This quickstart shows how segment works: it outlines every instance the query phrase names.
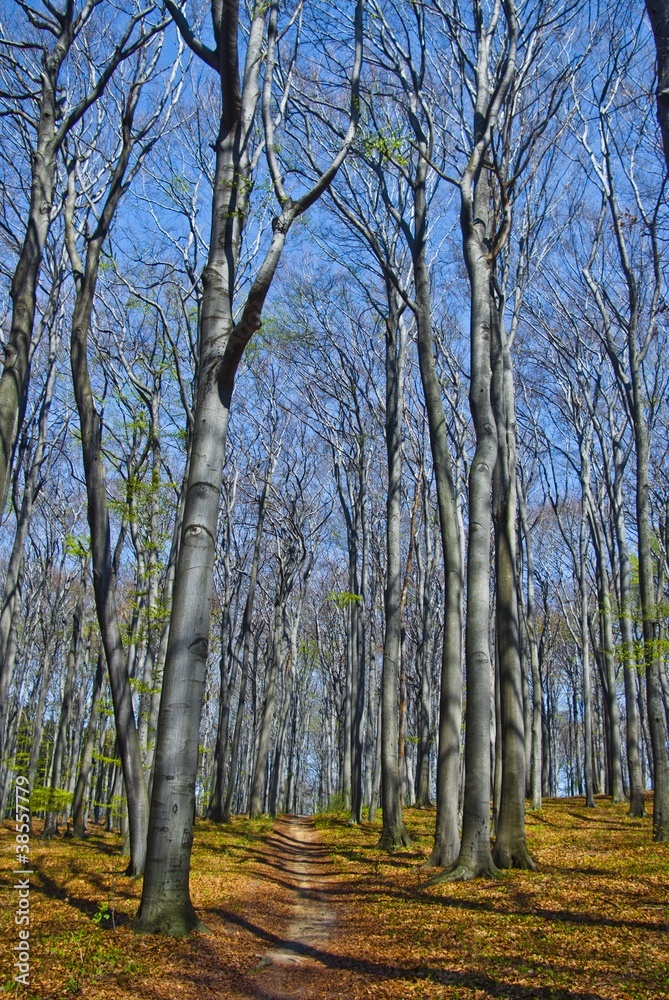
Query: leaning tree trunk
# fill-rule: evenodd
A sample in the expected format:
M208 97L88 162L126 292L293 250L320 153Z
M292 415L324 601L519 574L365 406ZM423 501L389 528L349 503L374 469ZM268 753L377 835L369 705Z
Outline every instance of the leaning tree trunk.
M67 3L54 17L52 23L35 21L55 36L52 46L43 56L40 75L39 110L36 126L36 146L31 152L31 187L25 234L11 286L12 310L11 327L4 347L5 359L0 382L0 512L4 509L16 442L24 417L29 385L31 361L31 344L35 316L38 278L51 221L55 191L55 175L58 158L67 135L104 91L118 65L142 44L143 38L128 44L136 25L144 19L143 11L131 16L117 45L91 88L63 115L63 104L68 105L61 97L60 72L77 36L86 30L97 3L87 2L78 10L73 3Z
M120 752L127 794L131 857L127 873L131 875L141 874L144 869L148 823L148 799L141 751L115 598L115 575L112 564L111 539L102 444L102 422L95 404L88 367L87 351L101 251L123 192L123 182L132 149L132 118L139 95L138 91L128 102L123 123L124 141L113 173L107 198L95 230L88 240L85 264L81 262L76 248L74 220L74 170L70 171L68 196L65 213L67 247L75 277L76 295L71 328L71 364L75 397L80 421L82 451L87 493L87 510L90 529L94 588L97 615L108 669Z
M54 181L58 150L55 128L57 120L57 92L60 69L73 40L72 18L62 18L60 34L44 61L40 79L41 89L36 147L32 159L31 189L25 236L11 286L12 310L11 326L5 347L5 360L0 383L0 511L4 510L15 444L24 416L30 373L31 342L36 308L37 281L49 228L54 197Z
M0 614L0 758L2 755L8 692L11 684L15 660L11 653L10 637L12 630L16 631L16 617L19 613L25 556L25 545L36 499L40 488L40 476L44 474L43 463L48 431L48 418L55 388L57 356L61 338L55 323L50 328L48 370L39 413L37 440L25 478L21 507L7 570Z

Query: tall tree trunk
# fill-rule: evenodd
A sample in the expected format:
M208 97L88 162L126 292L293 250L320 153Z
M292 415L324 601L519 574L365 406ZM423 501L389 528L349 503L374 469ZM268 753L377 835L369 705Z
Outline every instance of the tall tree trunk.
M382 725L381 730L381 792L383 823L379 846L391 851L411 843L403 821L401 777L399 767L399 721L398 716L401 639L402 572L401 561L401 513L402 439L404 412L404 372L406 353L406 335L401 325L401 314L394 291L388 287L389 315L386 322L386 400L385 433L388 468L388 488L386 506L386 551L386 584L384 594L385 628L381 682Z
M601 638L602 682L607 722L608 744L609 751L608 762L610 793L614 802L621 802L624 797L622 778L619 711L618 707L615 662L615 653L611 612L611 598L608 580L603 533L594 505L594 501L591 497L590 510L590 518L597 563L597 581Z
M239 694L232 745L231 757L227 789L221 818L226 824L230 820L232 797L236 779L241 731L245 705L252 637L251 630L260 560L260 552L271 472L273 465L270 459L259 501L258 516L247 595L242 622L242 662Z
M60 790L61 774L67 742L67 732L72 710L72 698L83 626L83 588L82 586L74 614L70 645L66 661L63 691L58 728L54 751L50 787L49 801L42 835L42 839L50 839L57 835L59 809L58 794Z
M29 385L38 278L51 220L55 191L54 180L58 157L66 136L103 92L118 65L142 44L143 39L129 44L136 25L143 20L143 13L131 16L113 52L90 89L63 116L59 95L61 70L76 37L86 30L97 3L88 0L79 10L71 3L65 4L61 12L53 19L55 39L50 49L44 51L40 75L39 111L36 126L36 146L31 152L31 188L25 234L11 286L12 310L11 328L5 344L5 360L0 382L0 511L4 510L16 442L24 417Z
M436 484L444 575L444 620L439 707L437 773L436 785L437 805L434 846L427 864L436 867L448 867L456 860L460 845L458 814L458 796L462 710L462 602L463 572L454 478L448 440L448 434L440 384L436 370L432 332L429 279L425 256L426 223L425 212L425 178L415 195L417 219L422 220L414 258L414 277L416 288L416 315L419 365L427 413L432 457Z
M356 52L352 78L351 123L339 152L311 190L296 203L286 195L277 165L270 108L278 5L255 4L246 40L246 56L243 71L239 61L239 0L212 3L216 52L197 42L197 52L220 76L222 104L213 189L212 224L208 261L204 271L197 396L194 417L192 453L185 504L183 531L176 574L156 750L147 861L141 905L134 924L138 930L184 935L199 925L190 897L189 880L199 728L209 641L210 604L220 492L230 407L236 371L248 342L260 326L261 313L293 221L316 201L333 180L355 135L359 109L358 83L362 56L362 0L356 6ZM264 115L265 151L281 210L273 222L271 243L251 285L237 324L232 311L242 235L248 208L251 167L249 152L259 98L259 80L267 20L271 31L265 55ZM177 4L167 0L167 6L189 45L195 38Z
M86 738L82 755L81 765L74 793L72 809L73 833L76 838L83 838L85 831L85 795L93 760L93 752L99 714L99 703L102 690L104 671L104 653L100 649L97 659L96 671L93 685L91 707Z
M476 435L476 447L469 474L469 512L467 582L467 610L465 640L467 710L465 744L465 779L462 841L453 877L469 878L495 871L490 848L490 808L491 774L490 768L491 666L489 631L490 603L490 577L491 493L493 472L497 455L497 435L490 394L491 372L491 327L490 262L488 254L490 199L488 172L482 153L475 170L468 172L462 184L461 223L465 257L471 288L470 350L471 354L470 406Z
M207 816L215 822L222 819L225 778L225 767L227 759L229 722L231 704L234 688L235 671L233 661L234 655L230 632L229 595L223 597L226 605L223 609L221 628L221 652L219 660L220 673L219 710L217 732L213 765L214 771L211 795Z
M279 678L290 654L290 648L285 632L285 616L287 612L286 606L290 590L280 583L275 604L270 657L266 668L264 701L258 746L253 776L249 806L249 814L252 819L262 814L264 806L269 748L279 682Z
M418 604L421 614L421 636L416 656L419 667L420 686L417 710L418 720L418 750L416 786L416 807L421 808L431 807L430 766L430 757L432 678L433 640L432 635L431 594L434 582L428 504L428 491L423 483L424 532L425 538L425 556L423 562L420 546L417 544L417 560L419 572Z
M593 742L592 703L589 632L588 619L587 542L587 498L590 491L590 470L589 441L581 434L580 448L581 456L580 478L581 482L581 512L579 534L579 610L581 641L584 735L584 778L586 794L586 807L595 808L595 801L594 773L592 748Z
M542 810L542 731L543 695L535 621L534 553L527 518L526 502L522 486L519 492L519 515L522 534L525 544L527 583L527 594L525 616L525 623L530 653L532 684L532 719L530 797L532 810Z
M37 440L25 479L21 506L7 571L0 615L0 758L3 752L3 737L5 725L7 698L14 669L16 645L13 656L10 641L12 623L16 632L16 618L20 608L26 540L33 513L34 505L40 487L39 478L43 470L44 456L48 430L48 418L55 388L57 356L61 338L56 324L52 323L50 331L47 376L39 412Z
M102 450L102 423L95 404L88 367L87 348L102 247L123 191L123 180L132 148L132 114L138 95L134 103L129 105L124 122L124 143L116 165L108 196L96 229L88 241L85 264L81 263L75 244L74 211L74 168L70 169L70 183L66 208L66 237L77 290L72 320L70 352L74 389L81 429L82 450L87 492L96 609L109 675L116 726L128 800L131 856L127 874L140 875L144 869L148 823L148 800L141 752L115 598L115 575L112 564L111 541L106 489L106 480Z
M503 299L501 305L492 309L492 402L497 431L498 448L493 481L496 577L496 631L499 662L500 698L502 733L502 783L499 821L493 859L498 868L536 869L527 849L524 822L525 794L525 750L523 696L517 580L518 574L516 516L517 509L516 426L512 362L507 338L503 329Z
M666 723L660 677L659 627L654 584L653 558L651 544L649 498L650 487L648 435L644 411L644 394L636 352L630 346L630 364L632 380L634 411L634 429L637 459L636 508L638 541L639 577L646 676L648 721L653 761L653 841L669 842L669 759L667 749Z

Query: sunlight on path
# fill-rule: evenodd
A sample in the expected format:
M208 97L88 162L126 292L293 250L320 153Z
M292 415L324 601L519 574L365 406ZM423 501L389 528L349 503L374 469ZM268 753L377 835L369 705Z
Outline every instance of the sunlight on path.
M291 917L282 939L282 945L263 956L257 968L255 996L260 1000L283 1000L290 997L318 996L318 982L323 976L323 990L327 989L324 978L331 978L331 973L318 960L315 950L324 944L333 933L335 917L324 901L323 894L324 884L331 875L327 852L323 849L311 818L289 816L276 820L273 833L266 841L272 863L279 869L286 885L294 894Z

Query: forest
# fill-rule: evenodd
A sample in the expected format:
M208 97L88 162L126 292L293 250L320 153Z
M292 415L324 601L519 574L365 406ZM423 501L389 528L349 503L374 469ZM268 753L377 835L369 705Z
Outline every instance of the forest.
M211 922L194 884L222 864L218 906L243 876L226 856L258 850L291 870L296 896L322 898L317 866L340 857L340 878L381 880L409 898L475 900L476 886L537 886L565 852L586 850L597 824L620 840L617 865L632 857L628 902L646 869L665 933L669 922L669 312L669 2L559 0L0 0L0 307L4 353L0 382L0 806L4 854L27 872L41 942L49 939L46 903L72 897L64 872L117 860L112 885L128 885L121 922L166 961L176 936L193 957ZM669 986L667 969L645 992L532 988L440 980L442 992L368 992L357 980L331 996L660 997ZM309 914L286 930L314 951L343 919ZM262 987L217 987L219 996L292 997L280 950L275 980ZM85 934L103 933L118 905L90 898ZM2 894L14 913L18 888L3 869ZM39 964L35 928L16 947ZM28 987L23 968L4 974L10 989ZM65 987L41 985L34 997L65 996ZM299 995L321 997L326 987L304 981Z

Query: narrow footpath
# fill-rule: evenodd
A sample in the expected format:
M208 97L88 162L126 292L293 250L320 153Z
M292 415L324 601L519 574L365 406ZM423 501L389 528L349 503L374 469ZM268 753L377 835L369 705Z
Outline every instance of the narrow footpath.
M326 893L335 876L326 852L321 845L312 819L304 817L283 817L276 821L272 834L266 838L263 862L271 871L271 877L280 880L288 893L289 913L288 925L277 936L276 944L263 955L253 973L253 996L259 1000L281 1000L294 997L319 997L337 995L332 990L332 971L322 960L328 942L336 931L335 915L326 902Z

